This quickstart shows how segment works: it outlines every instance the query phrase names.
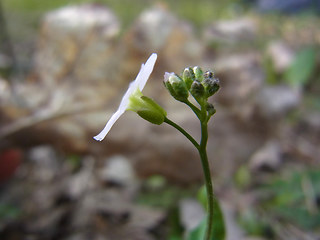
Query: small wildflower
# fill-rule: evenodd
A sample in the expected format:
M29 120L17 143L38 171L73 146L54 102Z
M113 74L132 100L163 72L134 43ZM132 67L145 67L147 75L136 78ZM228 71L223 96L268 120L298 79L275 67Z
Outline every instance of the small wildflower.
M142 64L141 68L136 78L133 82L131 82L128 89L124 95L119 106L118 110L112 115L110 119L107 123L104 128L99 134L94 137L94 139L98 141L102 141L115 123L125 111L129 110L135 110L139 111L136 107L132 108L134 104L130 102L132 101L134 95L139 95L140 98L142 96L141 92L143 89L149 77L152 72L157 58L157 54L153 53L149 58L145 64Z

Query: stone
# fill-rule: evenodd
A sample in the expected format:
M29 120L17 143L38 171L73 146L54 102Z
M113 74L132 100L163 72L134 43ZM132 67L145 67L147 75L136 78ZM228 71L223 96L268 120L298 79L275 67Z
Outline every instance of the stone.
M240 240L238 239L244 240L245 233L244 231L239 225L237 221L237 215L235 207L230 205L231 204L225 204L224 202L223 200L220 200L220 203L224 203L224 204L221 204L222 212L223 210L223 215L227 233L226 240Z
M281 147L279 142L275 140L269 140L266 144L256 151L252 156L249 161L249 166L252 171L273 171L277 170L280 166L282 162L282 152Z
M36 180L45 182L49 182L53 180L57 175L61 166L60 162L59 161L57 153L53 147L48 145L41 145L43 146L38 146L33 148L29 151L28 158L30 161L34 163L35 170L33 176Z
M304 115L302 120L307 126L309 130L315 132L320 133L320 113L317 111L312 111L314 112L309 112Z
M240 19L228 20L218 21L214 22L204 30L204 40L208 43L231 44L238 44L242 42L254 41L256 35L257 29L255 22L249 18L242 18Z
M64 191L66 196L67 196L71 199L78 199L82 196L86 194L88 192L98 187L94 174L94 160L92 157L88 156L83 159L83 166L79 172L71 176L66 182Z
M231 55L229 56L221 57L211 63L214 68L215 74L220 80L221 90L216 94L215 99L222 105L227 107L234 112L240 117L245 119L249 118L254 109L253 110L254 105L253 100L258 91L262 88L265 78L260 62L260 56L253 52L252 53Z
M169 72L175 70L184 69L186 63L193 65L201 58L204 50L200 42L196 37L193 29L190 24L179 19L168 10L161 6L155 6L144 11L133 24L124 37L124 51L127 53L125 58L128 63L124 65L124 68L129 70L130 67L138 68L136 66L141 63L140 57L148 56L152 52L159 52L159 60L162 68ZM162 71L161 78L163 77L164 71ZM134 62L137 64L131 64Z
M159 226L164 219L165 215L162 211L142 206L136 206L124 199L119 191L111 189L104 191L99 190L90 192L90 194L86 194L79 202L78 209L74 214L72 218L72 229L82 229L82 231L88 231L88 229L92 229L95 234L101 234L109 239L117 239L121 240L128 239L136 240L140 239L153 240L154 238L150 235L150 231L152 231Z
M114 63L117 63L115 51L116 40L120 31L120 25L118 20L114 13L109 9L97 4L84 4L64 7L60 9L50 12L44 16L42 24L38 46L35 56L35 71L42 82L51 85L56 85L55 82L62 82L66 79L72 79L79 84L79 82L102 82L107 80L111 80L110 74L114 73Z
M300 103L302 98L300 89L294 88L288 86L282 85L275 85L273 86L266 86L257 94L256 99L256 109L258 114L264 118L269 120L282 118L292 110L297 108Z
M200 203L194 199L182 199L179 203L179 205L180 221L186 232L190 232L191 231L198 226L203 219L206 215L204 210Z
M129 185L136 181L137 181L134 170L132 166L132 165L128 159L122 156L114 156L108 159L107 159L105 163L100 172L100 176L101 180L108 182L111 182L118 185L123 186Z
M290 49L288 45L287 45L283 42L279 41L275 41L270 43L267 49L267 54L270 58L272 65L274 69L277 73L283 73L290 66L293 61L295 57L295 55L292 49Z

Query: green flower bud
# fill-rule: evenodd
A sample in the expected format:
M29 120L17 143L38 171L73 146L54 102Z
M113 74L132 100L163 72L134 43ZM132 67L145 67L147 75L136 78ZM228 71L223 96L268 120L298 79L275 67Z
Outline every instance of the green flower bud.
M169 91L172 96L179 101L181 101L183 102L188 98L189 94L186 84L180 77L173 73L165 73L164 79L164 83L166 87Z
M211 116L215 114L216 112L215 108L214 107L211 103L208 103L206 107L208 109L206 109L209 115Z
M205 89L207 97L209 97L216 93L219 89L220 88L219 81L217 78L214 78L214 73L212 71L209 71L205 72L203 76L204 76L203 85Z
M196 80L199 80L197 81L202 82L203 78L203 72L201 68L197 66L196 65L193 69L195 76Z
M205 93L205 90L203 85L197 80L193 82L190 89L190 94L191 92L192 96L196 98L196 99L204 97Z
M152 99L145 96L138 90L135 92L129 98L129 102L127 110L131 110L132 111L137 112L138 115L144 119L154 124L155 124L159 125L163 123L165 119L167 114L165 110Z
M209 71L206 71L203 75L205 79L208 78L214 78L214 73L212 71L208 70Z
M192 83L196 80L195 75L192 68L188 67L189 68L185 68L183 72L182 77L183 79L186 84L188 90L190 90Z

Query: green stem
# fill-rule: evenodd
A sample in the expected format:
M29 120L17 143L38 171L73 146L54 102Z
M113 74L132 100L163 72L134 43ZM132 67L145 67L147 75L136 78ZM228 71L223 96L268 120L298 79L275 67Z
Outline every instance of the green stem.
M206 148L207 144L208 136L207 122L201 122L201 139L200 146L198 149L200 156L203 170L205 179L205 183L207 195L208 208L207 223L206 231L204 240L212 240L213 228L214 204L214 198L213 187L211 177L209 162L208 160Z
M175 128L180 132L186 137L187 137L194 146L199 150L199 146L200 147L196 140L188 133L181 127L177 124L167 118L165 118L164 122L165 122Z
M201 111L187 99L184 103L189 106L199 119L200 119Z
M214 200L213 187L212 185L210 169L208 160L206 148L207 146L208 135L207 122L205 121L201 121L201 140L200 145L196 142L194 138L181 127L172 121L167 118L163 121L175 128L190 140L191 143L195 146L199 153L205 178L205 183L207 195L208 208L207 223L206 232L204 240L212 240L213 228L214 205Z

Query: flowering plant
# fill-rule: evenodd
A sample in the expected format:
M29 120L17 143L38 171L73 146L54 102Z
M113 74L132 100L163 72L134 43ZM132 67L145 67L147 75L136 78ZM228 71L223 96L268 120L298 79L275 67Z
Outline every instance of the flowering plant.
M184 129L174 122L167 118L167 114L165 110L153 100L143 95L142 91L154 67L158 55L153 52L145 64L142 64L140 71L134 81L130 83L129 87L122 99L119 108L111 117L102 131L94 138L99 141L103 140L106 135L110 130L113 125L126 110L136 111L139 116L152 123L160 125L165 122L175 128L185 136L194 146L198 150L200 157L204 174L205 184L205 190L201 192L204 197L202 202L208 213L207 218L195 229L188 236L187 240L197 240L201 239L208 240L221 240L225 239L225 227L221 209L218 201L214 195L208 158L206 150L208 137L208 129L207 125L210 118L214 115L216 111L213 105L208 102L208 98L215 94L220 89L219 82L212 71L203 72L200 67L188 68L184 69L182 76L172 73L165 73L164 78L164 84L172 97L190 107L200 121L201 131L201 139L199 143ZM197 103L197 106L188 100L191 95Z

